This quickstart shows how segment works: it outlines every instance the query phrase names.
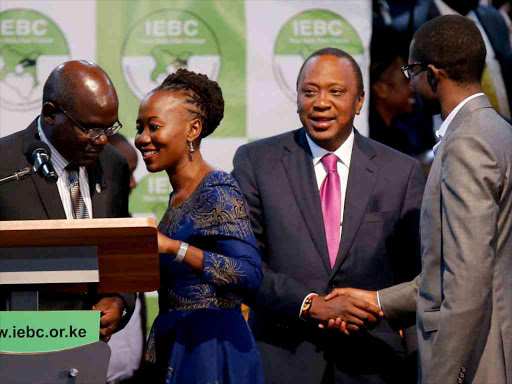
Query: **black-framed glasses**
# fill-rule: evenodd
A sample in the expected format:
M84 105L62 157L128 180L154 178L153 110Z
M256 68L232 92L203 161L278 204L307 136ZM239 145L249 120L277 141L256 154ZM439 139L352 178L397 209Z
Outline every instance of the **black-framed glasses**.
M408 80L412 78L413 74L417 74L427 69L429 65L422 62L417 62L404 66L401 67L401 70L406 79L408 79ZM413 71L413 67L414 69L416 67L420 67L420 71Z
M106 128L85 128L79 123L59 105L55 103L53 103L56 107L66 115L79 129L85 133L87 137L93 140L97 139L102 135L111 136L118 132L122 127L122 125L118 119L113 126Z

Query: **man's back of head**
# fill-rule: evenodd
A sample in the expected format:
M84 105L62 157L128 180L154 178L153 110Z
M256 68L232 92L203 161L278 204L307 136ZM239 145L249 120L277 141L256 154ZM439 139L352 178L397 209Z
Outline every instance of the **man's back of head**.
M460 86L479 83L485 66L486 49L484 41L478 28L473 21L463 16L457 15L448 15L435 18L423 25L414 35L410 50L410 62L420 62L426 65L432 64L439 69L443 69L449 78Z

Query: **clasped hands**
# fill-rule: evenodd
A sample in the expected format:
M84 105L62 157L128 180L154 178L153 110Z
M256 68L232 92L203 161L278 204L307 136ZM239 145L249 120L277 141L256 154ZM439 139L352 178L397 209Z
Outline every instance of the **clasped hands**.
M377 295L376 291L369 291L351 288L336 288L326 296L314 296L311 308L309 312L309 317L319 322L318 327L323 328L336 329L348 335L353 331L357 331L370 325L377 322L378 318L385 316L378 306Z

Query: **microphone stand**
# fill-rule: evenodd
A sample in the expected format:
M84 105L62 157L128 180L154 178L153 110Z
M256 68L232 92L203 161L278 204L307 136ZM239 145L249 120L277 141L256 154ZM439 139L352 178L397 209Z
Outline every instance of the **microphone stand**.
M0 185L13 181L18 181L24 178L32 173L32 168L28 167L26 167L16 172L12 175L0 179Z

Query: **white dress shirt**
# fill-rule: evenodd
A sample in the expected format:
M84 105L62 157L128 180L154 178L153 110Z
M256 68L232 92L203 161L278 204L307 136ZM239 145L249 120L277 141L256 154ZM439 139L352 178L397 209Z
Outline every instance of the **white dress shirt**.
M319 191L328 172L320 159L327 154L333 153L338 157L337 166L337 170L340 178L341 186L341 210L340 237L342 232L345 197L347 186L350 165L354 139L354 132L353 129L349 136L339 148L333 152L330 152L319 146L306 134L307 141L311 150L318 189Z
M45 142L51 149L51 162L58 176L57 186L59 191L60 196L67 219L74 219L74 210L71 198L68 174L65 168L69 163L57 150L51 143L45 135L40 123L41 117L38 118L38 131L41 141ZM89 187L88 175L85 167L81 166L79 168L79 177L80 191L86 205L89 218L93 218L92 204Z
M333 153L338 157L337 166L337 170L340 178L341 190L341 210L340 237L342 232L342 228L345 199L350 165L354 139L354 130L352 130L349 136L339 148L333 152L330 152L319 146L306 134L307 141L311 151L313 159L313 163L318 189L319 191L328 172L320 159L327 154ZM299 313L299 317L302 318L302 309L308 296L317 295L311 292L303 300Z
M468 102L473 99L479 96L485 96L485 94L481 92L470 96L465 99L454 108L443 122L440 127L436 132L436 136L441 140L433 147L434 154L436 154L441 142L442 137L444 136L448 127L462 107Z

